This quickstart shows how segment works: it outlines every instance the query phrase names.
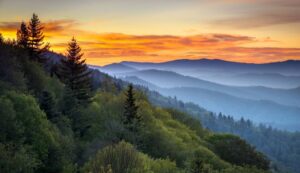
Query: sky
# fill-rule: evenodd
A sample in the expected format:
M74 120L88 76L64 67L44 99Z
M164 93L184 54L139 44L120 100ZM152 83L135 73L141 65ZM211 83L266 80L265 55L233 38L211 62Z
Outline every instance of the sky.
M290 60L288 59L300 60L300 0L83 0L0 0L0 32L6 38L12 39L16 37L16 31L22 21L28 22L34 12L38 15L44 26L45 42L50 42L51 50L61 53L65 53L68 43L73 36L77 39L84 53L87 63L97 65L104 65L124 61L155 62L161 62L179 59L196 59L205 58L252 63L263 63Z

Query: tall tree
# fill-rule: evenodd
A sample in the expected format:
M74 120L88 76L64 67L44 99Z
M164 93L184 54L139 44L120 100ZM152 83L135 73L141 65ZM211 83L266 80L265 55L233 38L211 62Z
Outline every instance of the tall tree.
M51 93L47 91L43 91L40 97L40 107L46 114L49 120L51 120L57 116L57 114L55 110L55 102L53 97Z
M25 22L22 22L20 26L20 29L18 29L17 34L17 44L22 47L24 48L28 48L29 44L29 32Z
M141 119L141 118L137 113L138 107L135 103L134 92L133 93L133 88L132 84L130 84L127 91L126 96L126 100L124 104L124 124L129 126L130 128L134 128L130 130L134 130L136 125L138 125L134 123L139 123Z
M44 28L41 23L37 15L35 14L34 13L29 23L28 29L29 31L29 44L30 56L32 59L42 63L46 61L46 60L47 59L43 58L42 54L49 49L49 44L44 44L43 39L44 41L44 35L42 31Z
M90 100L91 96L91 72L88 68L85 62L85 59L82 59L83 53L81 53L81 49L77 42L74 36L69 44L68 43L67 57L61 59L61 64L59 70L59 76L61 79L71 91L72 96L74 96L79 102L83 102L86 103Z

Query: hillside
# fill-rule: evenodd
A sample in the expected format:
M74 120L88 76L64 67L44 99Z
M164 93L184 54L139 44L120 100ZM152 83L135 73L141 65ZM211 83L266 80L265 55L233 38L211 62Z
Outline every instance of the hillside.
M122 85L115 83L113 78L95 71L91 72L93 77L91 88L87 88L87 74L90 74L90 70L85 68L84 61L80 61L80 71L76 72L77 77L82 81L76 85L70 85L76 78L67 78L76 73L67 73L68 66L78 62L71 58L75 53L69 53L67 58L62 58L58 64L48 63L41 54L28 54L29 48L23 48L14 42L0 42L0 105L1 109L0 132L0 172L47 172L51 173L64 172L112 172L116 173L131 172L143 173L148 172L162 173L169 172L187 173L200 172L232 173L269 172L270 168L268 159L245 141L236 136L225 134L215 134L203 128L198 120L194 119L189 115L173 109L164 109L151 104L144 93L138 90L133 91ZM71 39L69 51L78 51L76 40ZM129 111L125 105L130 105L137 108L137 112ZM128 116L138 116L136 121L128 121ZM130 92L134 92L133 96L129 99Z
M110 73L113 74L117 74L118 77L135 76L139 78L147 81L159 87L164 88L189 87L199 88L206 89L219 92L237 97L246 99L259 100L267 100L275 102L283 105L299 107L300 103L300 94L297 90L297 88L287 89L281 89L271 88L260 86L253 86L241 87L229 85L224 85L217 83L211 82L193 77L189 76L185 76L172 71L155 70L146 70L136 71L125 73Z
M300 140L300 136L299 132L294 132L294 133L283 131L276 129L263 125L257 125L250 120L245 118L235 119L231 116L222 114L217 115L216 113L210 112L192 103L185 103L179 100L175 97L164 97L157 92L147 89L142 86L152 86L149 83L138 78L134 77L127 77L123 79L137 84L141 86L138 87L143 90L148 96L151 102L152 103L158 106L168 108L175 108L190 114L194 117L201 120L201 124L205 127L213 131L217 132L221 132L232 133L237 135L244 139L248 142L255 146L258 150L262 152L268 156L276 166L279 172L299 172L298 162L296 161L300 159L300 152L299 148ZM292 155L288 153L295 153ZM196 124L198 122L193 122ZM281 146L285 146L284 148Z
M182 75L189 76L196 78L201 79L208 81L225 85L246 86L262 86L272 88L281 88L288 89L295 88L300 86L300 70L299 72L300 65L299 61L287 61L274 63L258 64L240 63L221 60L215 59L214 60L206 59L193 60L181 59L183 60L178 60L160 63L150 63L128 62L122 62L117 65L127 66L125 68L133 68L137 70L155 70L170 71L178 73ZM105 71L106 66L99 68L99 70ZM106 71L107 73L111 73L113 71Z
M195 118L201 120L201 124L205 127L215 132L230 133L235 134L246 140L248 142L256 147L260 151L267 155L272 161L275 166L279 172L299 172L298 160L300 159L300 151L298 146L300 145L300 132L295 132L293 133L272 128L273 127L262 125L256 125L250 120L243 118L236 120L231 116L222 114L221 113L217 114L206 110L193 103L185 103L173 97L163 97L158 93L147 89L143 89L147 94L150 100L153 104L167 108L175 108L190 114ZM289 153L293 153L292 155Z
M153 90L157 91L166 96L175 96L184 101L193 102L213 112L221 112L225 114L229 114L238 119L242 116L255 122L271 125L276 128L293 131L300 130L297 122L300 120L299 113L300 115L300 92L298 92L297 88L293 89L278 89L263 87L240 87L223 85L203 80L188 76L184 76L174 72L158 70L143 70L120 74L116 75L123 79L133 83L146 86Z

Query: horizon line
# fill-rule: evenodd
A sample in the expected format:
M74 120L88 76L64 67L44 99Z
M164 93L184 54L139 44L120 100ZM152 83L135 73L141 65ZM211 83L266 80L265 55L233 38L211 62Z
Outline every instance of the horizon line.
M203 60L216 61L220 61L232 63L236 63L254 65L260 65L269 64L282 63L291 61L300 62L300 60L298 59L290 59L281 61L277 61L261 63L255 63L238 61L222 60L224 59L212 58L214 59L207 58L203 57L205 58L194 59L190 59L186 58L170 60L168 61L157 62L143 61L121 61L108 64L104 65L87 64L90 65L95 66L102 67L114 64L129 63L143 63L156 64L160 64L172 62L179 61L199 61Z

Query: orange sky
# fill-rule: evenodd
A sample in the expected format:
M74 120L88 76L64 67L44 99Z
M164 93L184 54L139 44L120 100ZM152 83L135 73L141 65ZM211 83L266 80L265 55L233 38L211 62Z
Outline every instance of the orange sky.
M118 0L106 1L88 0L84 3L78 0L53 1L37 0L27 0L32 3L26 3L14 0L0 0L0 32L7 38L15 38L17 28L22 20L28 21L33 11L38 13L45 27L46 41L51 43L51 49L58 52L64 53L68 42L72 36L76 37L82 48L89 64L103 65L123 61L142 61L159 62L177 59L193 59L206 58L221 59L233 61L261 63L296 59L300 60L300 1L294 0L281 1L277 0L219 0L203 1L189 0L182 2L171 0L160 1L128 0Z

